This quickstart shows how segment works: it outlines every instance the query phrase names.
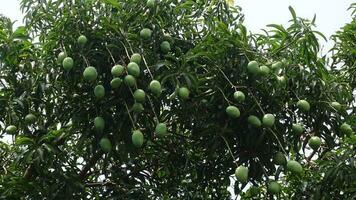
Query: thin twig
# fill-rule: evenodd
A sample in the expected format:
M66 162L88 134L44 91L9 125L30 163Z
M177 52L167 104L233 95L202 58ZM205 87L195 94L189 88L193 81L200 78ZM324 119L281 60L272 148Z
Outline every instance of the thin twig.
M123 42L122 44L125 50L127 57L128 58L130 58L130 55L125 45L124 44Z
M306 159L307 163L309 164L312 158L316 153L318 151L313 150L313 151Z
M254 95L250 89L249 91L255 102L259 107L262 113L265 114L265 113L261 106Z
M229 104L234 104L229 100L228 100L224 93L220 88L216 86L216 87L222 94L224 98Z
M87 66L88 68L90 65L88 61L85 57L84 55L81 55L83 59Z
M106 49L110 55L111 58L114 64L116 63L114 58L111 52L108 48L107 45L105 45Z
M110 181L106 182L95 182L85 183L85 186L88 187L98 187L109 186L113 186L117 185L113 182Z
M280 146L280 147L285 155L287 155L287 154L284 149L283 146L277 136L275 132L270 128L267 129L272 132L272 133L275 137L277 141Z
M131 115L128 107L126 101L124 103L127 111L132 124L134 128L135 130L136 128L136 127L133 119Z
M217 69L223 74L224 78L228 81L230 85L234 88L236 87L230 80L224 72L217 66Z
M158 117L154 109L154 107L150 97L147 95L147 97L153 112L157 121L158 123L159 121Z
M235 157L234 156L232 151L225 137L224 136L220 134L220 136L224 141L232 158L236 166L238 167L238 165ZM222 130L222 132L224 132L228 125L228 122L226 121L224 126Z
M146 68L147 69L149 74L150 74L152 81L154 78L147 64L145 57L142 55L142 58Z
M264 167L261 163L260 159L257 157L256 157L258 161L259 166L260 165L264 175L265 175L265 176L268 181L269 177L268 174L266 172Z
M232 151L227 141L224 136L220 135L220 136L224 141L232 158L233 158L234 162L238 168L238 165Z

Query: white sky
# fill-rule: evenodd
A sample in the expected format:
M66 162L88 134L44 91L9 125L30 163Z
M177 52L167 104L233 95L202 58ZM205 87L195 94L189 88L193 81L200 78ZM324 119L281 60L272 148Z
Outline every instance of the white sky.
M316 13L316 29L324 34L328 39L338 30L347 23L351 22L351 12L347 10L351 4L356 1L350 0L235 0L235 4L242 7L242 11L245 15L245 24L249 30L255 33L266 27L267 24L279 24L286 25L291 18L291 16L288 7L292 5L298 17L306 18L311 20ZM325 42L321 40L321 44L325 45L322 52L325 53L332 47L332 41Z
M316 19L317 29L329 37L337 30L346 23L351 22L351 12L347 11L348 8L353 1L351 0L267 0L235 0L236 4L242 7L242 11L245 15L245 23L248 27L248 28L254 32L264 27L268 24L274 23L275 24L286 24L291 17L288 7L290 5L293 7L297 14L297 16L310 19L316 14Z
M16 20L20 22L22 22L22 19L23 15L20 10L19 2L21 1L17 0L0 0L0 14L2 14L12 19L13 21ZM19 25L22 23L18 23L15 25Z

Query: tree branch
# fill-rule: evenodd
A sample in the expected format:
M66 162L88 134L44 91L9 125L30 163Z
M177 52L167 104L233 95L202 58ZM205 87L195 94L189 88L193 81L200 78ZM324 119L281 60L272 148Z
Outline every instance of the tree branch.
M85 183L85 186L88 187L96 187L111 186L115 186L117 185L113 182L110 181L106 182L91 182Z

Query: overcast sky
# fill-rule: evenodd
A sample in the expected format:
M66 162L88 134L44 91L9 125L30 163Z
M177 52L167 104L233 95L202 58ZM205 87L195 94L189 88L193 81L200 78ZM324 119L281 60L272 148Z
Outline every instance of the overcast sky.
M20 10L19 3L21 1L15 0L0 0L0 14L2 14L12 19L13 20L17 20L21 22L23 16Z
M236 4L242 7L245 18L245 23L251 31L256 31L271 23L280 24L286 24L291 17L288 7L290 4L294 9L299 17L312 19L315 13L317 15L316 19L317 29L329 37L337 30L345 24L351 21L351 12L346 11L353 1L351 0L267 0L235 0Z
M291 16L287 6L292 6L296 12L297 16L310 19L316 14L316 21L317 29L321 32L328 38L347 23L351 22L351 12L347 10L352 2L356 2L351 0L235 0L236 4L242 7L242 11L245 15L245 24L250 31L257 32L268 24L272 23L286 25ZM324 51L330 49L332 45L331 40L326 43L322 40L321 43L325 45Z

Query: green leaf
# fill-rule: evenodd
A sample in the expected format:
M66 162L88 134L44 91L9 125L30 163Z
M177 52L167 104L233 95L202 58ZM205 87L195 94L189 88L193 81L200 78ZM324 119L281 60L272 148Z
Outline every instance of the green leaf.
M34 140L28 137L24 136L18 136L16 139L15 144L19 146L26 145L33 145L35 144Z
M327 40L327 39L324 34L320 33L322 32L316 31L315 30L312 32L318 35L324 39L326 42Z
M110 5L114 7L115 8L119 8L119 4L117 0L99 0Z
M13 38L11 39L29 39L29 37L28 37L26 28L23 26L21 26L17 28L13 33L11 37Z
M288 33L282 25L272 24L268 24L267 27L272 27L278 30L286 35L288 35Z
M289 6L288 8L292 16L295 23L297 22L297 19L296 14L293 8L291 7L293 6Z

